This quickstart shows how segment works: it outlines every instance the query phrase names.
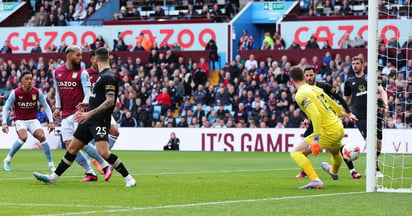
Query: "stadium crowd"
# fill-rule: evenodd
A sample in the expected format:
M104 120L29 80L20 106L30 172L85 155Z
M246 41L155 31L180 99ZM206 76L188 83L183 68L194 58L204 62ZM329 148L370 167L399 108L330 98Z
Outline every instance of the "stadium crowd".
M204 58L196 59L176 57L171 49L160 53L156 50L150 50L151 54L146 63L142 59L129 57L124 59L110 55L110 63L120 82L119 100L122 105L121 110L115 112L115 117L119 125L125 127L227 127L262 127L291 128L304 127L304 115L297 107L293 98L296 91L290 83L288 73L292 65L285 54L279 61L269 56L265 59L256 60L253 54L247 57L236 56L235 60L228 63L221 69L211 70L210 65ZM404 128L412 126L411 106L412 100L412 60L408 60L404 65L397 63L396 59L388 58L379 60L388 64L381 64L378 71L381 82L388 92L390 106L386 126L390 128ZM23 59L19 62L4 59L0 57L0 69L1 73L0 92L6 99L12 90L18 86L18 75L25 70L33 71L35 84L46 96L53 110L55 106L55 91L51 74L54 69L65 62L61 57L45 62L42 56L37 58ZM325 56L315 56L311 59L302 58L298 66L305 67L312 66L316 69L318 80L330 83L338 92L343 93L343 83L353 75L351 67L351 56L332 55L325 49ZM39 110L38 116L43 124L46 120L44 110ZM352 122L344 121L345 127L353 127ZM13 112L7 118L10 125ZM88 68L90 63L84 62L83 67Z

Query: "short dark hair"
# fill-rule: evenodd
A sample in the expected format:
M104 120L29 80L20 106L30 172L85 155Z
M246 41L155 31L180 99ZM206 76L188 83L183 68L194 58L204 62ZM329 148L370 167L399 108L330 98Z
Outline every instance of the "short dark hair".
M89 57L90 58L95 57L96 56L95 51L91 51Z
M303 72L305 73L306 71L313 70L316 75L316 71L314 67L313 66L309 66L305 68L304 68Z
M100 48L99 48L95 50L95 54L98 60L102 62L108 62L109 54L109 52L107 48L102 47Z
M290 71L290 75L291 79L293 79L295 81L303 81L304 79L304 73L301 67L295 66L293 67L292 67Z
M19 78L19 81L21 81L21 80L24 76L29 74L32 75L34 74L30 71L26 70L22 72Z

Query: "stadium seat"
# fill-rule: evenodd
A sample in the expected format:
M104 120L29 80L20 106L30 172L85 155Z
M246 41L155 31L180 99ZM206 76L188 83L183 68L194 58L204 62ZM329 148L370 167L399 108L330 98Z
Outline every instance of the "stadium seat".
M153 120L157 121L160 120L161 110L161 106L159 105L155 105L154 108L153 116Z

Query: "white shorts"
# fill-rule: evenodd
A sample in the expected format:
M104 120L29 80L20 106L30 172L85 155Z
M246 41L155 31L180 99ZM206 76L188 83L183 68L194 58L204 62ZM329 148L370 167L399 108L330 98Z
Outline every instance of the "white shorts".
M75 131L77 128L78 124L74 119L74 114L73 114L69 116L63 119L62 118L61 127L62 137L63 141L73 140L73 135Z
M16 120L15 123L16 130L18 131L22 129L24 129L28 131L32 134L38 129L43 129L38 119L34 119L30 120Z

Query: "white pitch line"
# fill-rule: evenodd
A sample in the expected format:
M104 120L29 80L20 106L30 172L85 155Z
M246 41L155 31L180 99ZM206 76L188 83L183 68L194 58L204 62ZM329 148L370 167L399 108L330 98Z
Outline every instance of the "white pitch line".
M20 206L39 207L69 207L88 208L110 208L114 209L118 208L120 209L129 208L126 206L115 206L93 205L75 204L58 204L42 203L44 204L36 203L20 203L4 202L0 202L0 206Z
M298 170L298 168L281 168L279 169L263 169L243 170L226 170L206 171L199 171L179 172L169 172L149 173L134 173L131 175L140 176L163 175L174 175L195 174L203 174L224 173L231 173L252 172L262 172L279 171ZM0 181L12 181L25 180L34 179L34 177L32 178L27 177L25 178L0 178ZM85 176L64 176L61 178L80 178Z
M344 193L324 194L300 196L281 197L256 199L240 200L233 200L213 202L195 203L184 204L174 205L156 206L142 207L131 207L123 209L100 210L80 212L70 212L58 214L53 214L35 215L38 216L54 216L77 215L81 215L101 213L112 213L138 211L142 211L158 209L186 208L193 207L203 206L218 205L233 204L244 203L259 202L278 201L296 199L303 199L323 197L336 196L349 195L366 193L368 192L348 192Z

